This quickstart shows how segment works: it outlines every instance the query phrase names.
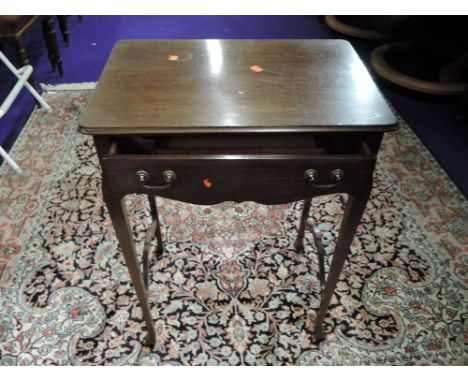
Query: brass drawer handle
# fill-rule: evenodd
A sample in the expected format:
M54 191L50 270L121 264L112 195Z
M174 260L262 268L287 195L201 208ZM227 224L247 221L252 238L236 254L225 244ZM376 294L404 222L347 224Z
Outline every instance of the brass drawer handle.
M304 174L304 177L307 183L316 188L330 188L339 185L342 181L344 177L344 170L340 169L335 169L331 171L330 176L334 183L326 184L314 184L317 180L318 174L317 170L313 169L307 169Z
M147 171L143 170L136 171L136 176L139 183L141 183L144 188L151 190L159 190L166 189L172 186L172 185L177 178L177 176L175 172L171 170L165 170L162 175L162 177L166 184L158 185L150 185L144 184L150 180L150 177Z

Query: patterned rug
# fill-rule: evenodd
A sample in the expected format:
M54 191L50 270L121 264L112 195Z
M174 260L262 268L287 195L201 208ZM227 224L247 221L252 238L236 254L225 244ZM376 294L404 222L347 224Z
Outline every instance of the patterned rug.
M88 101L90 90L63 91L58 89L44 93L54 112L35 110L11 153L26 172L20 177L4 164L0 170L0 365L166 365L435 365L467 365L467 303L468 203L416 137L402 120L400 131L386 135L376 171L373 192L325 321L327 340L317 343L313 338L315 314L319 300L318 262L311 234L307 233L305 254L294 250L302 202L270 207L252 203L199 206L159 199L165 254L150 264L150 300L158 338L153 349L141 345L145 335L141 312L101 196L99 167L91 139L77 132L77 122ZM323 233L327 253L332 253L346 196L338 194L314 199L310 217ZM132 195L126 198L139 250L150 219L149 205L144 197Z

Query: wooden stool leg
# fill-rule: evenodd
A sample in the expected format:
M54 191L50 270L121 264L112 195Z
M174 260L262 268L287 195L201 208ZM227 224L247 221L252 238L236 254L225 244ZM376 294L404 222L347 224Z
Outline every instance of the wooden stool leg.
M20 60L21 66L23 66L30 65L30 64L27 53L21 40L17 38L17 39L14 40L14 44L17 51L18 56Z
M42 31L44 40L47 48L48 56L52 69L52 71L55 71L57 66L56 65L56 61L53 50L52 45L52 43L50 39L50 34L48 29L48 25L45 19L42 22Z
M57 21L58 19L59 26L62 36L64 42L66 47L70 46L69 45L69 36L70 34L68 28L67 16L63 15L59 16L57 16Z
M307 219L309 215L309 212L311 204L311 198L304 200L304 204L300 221L300 227L299 225L298 235L295 243L296 251L303 251L304 247L304 233Z
M43 22L43 30L45 35L47 35L46 41L49 41L51 51L53 55L55 64L57 66L60 76L63 76L63 72L62 59L58 47L55 30L53 25L53 21L51 16L46 16Z
M20 61L20 65L23 66L30 65L30 61L29 61L27 53L22 42L18 37L13 40L13 44L17 52ZM29 83L36 89L37 89L35 80L33 75L32 73L28 80Z
M155 341L155 332L154 325L146 294L146 291L137 256L132 232L130 227L123 197L114 195L103 190L103 194L115 231L118 240L125 259L126 264L134 287L136 291L139 303L142 310L143 317L146 323L148 332L148 336L146 340L146 345L154 345Z
M325 287L320 307L317 314L315 329L315 339L320 340L325 339L323 324L324 319L327 312L330 301L343 268L345 261L350 250L350 246L357 228L360 222L368 200L369 193L361 195L349 195L348 201L342 222L337 242Z
M158 256L162 255L164 248L161 232L160 227L160 222L157 210L157 205L155 196L148 194L148 198L150 206L153 221L157 222L156 223L156 232L157 244L157 248L156 252Z

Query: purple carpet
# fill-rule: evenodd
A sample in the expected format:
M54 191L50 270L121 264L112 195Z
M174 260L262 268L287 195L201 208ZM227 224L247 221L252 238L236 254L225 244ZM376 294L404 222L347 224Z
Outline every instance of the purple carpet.
M34 69L37 83L66 83L96 81L115 42L122 39L145 38L347 38L326 27L322 17L314 16L85 16L80 24L76 15L68 18L71 37L71 43L69 48L64 47L57 25L56 31L59 38L65 73L61 79L56 72L52 72L47 56L39 25L26 36L24 42ZM455 120L454 116L460 107L456 100L429 100L399 92L382 84L382 90L465 195L468 195L468 130L467 125ZM29 95L23 93L9 112L0 122L0 144L7 149L11 147L35 104ZM379 43L348 38L364 61L368 65L371 52ZM3 99L14 82L14 77L1 66L0 71L0 99ZM6 53L17 64L15 53L7 46Z

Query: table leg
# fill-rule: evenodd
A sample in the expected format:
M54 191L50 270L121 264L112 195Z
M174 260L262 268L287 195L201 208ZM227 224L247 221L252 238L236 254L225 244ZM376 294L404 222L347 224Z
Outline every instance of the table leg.
M148 198L150 206L153 221L156 221L156 229L157 247L156 252L158 256L162 255L164 248L160 227L160 222L158 214L157 207L156 197L152 195L148 194Z
M108 209L115 231L118 240L137 295L140 306L142 310L143 317L147 325L148 335L146 342L147 345L155 345L155 331L144 284L136 252L133 236L128 219L123 196L104 192L104 199Z
M304 200L304 204L300 221L300 227L299 225L298 235L295 243L296 251L303 251L304 247L304 233L307 219L309 215L309 212L311 204L311 198Z
M315 328L315 339L320 340L325 338L323 323L332 296L346 259L357 228L360 222L368 200L369 193L357 195L349 195L337 242L325 287L320 307L317 313Z
M323 298L324 289L325 283L325 264L324 266L325 260L326 252L322 242L322 237L320 232L318 228L311 223L306 223L306 228L312 232L314 242L317 252L319 268L319 277L321 292L321 298Z

